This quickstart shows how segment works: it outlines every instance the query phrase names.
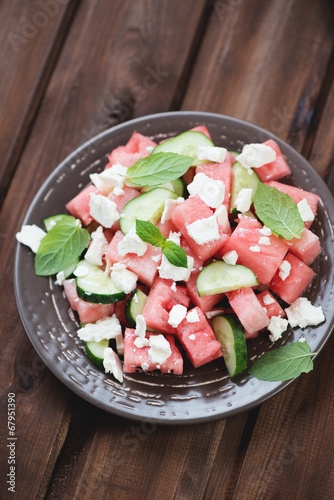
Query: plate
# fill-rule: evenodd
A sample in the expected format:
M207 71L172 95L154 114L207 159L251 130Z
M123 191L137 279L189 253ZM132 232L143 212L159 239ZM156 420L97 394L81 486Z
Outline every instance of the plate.
M136 420L167 424L199 423L226 418L255 407L285 388L290 382L267 382L258 380L245 373L231 381L228 376L222 358L195 370L187 363L183 375L148 373L125 374L123 385L119 384L113 377L97 369L86 357L82 343L77 337L78 322L63 293L63 289L55 284L55 279L35 276L33 253L26 247L18 245L16 252L14 275L15 290L18 308L25 329L35 349L44 362L60 381L77 394L98 407L120 416ZM100 134L79 148L59 165L39 190L26 215L23 224L36 224L43 228L43 218L65 211L65 204L89 183L89 174L103 169L107 162L107 155L114 148L127 142L134 130L159 141L201 124L207 126L215 143L233 150L240 150L245 143L258 142L271 138L277 141L291 168L293 174L283 181L322 195L317 217L311 229L321 238L323 251L312 267L318 274L305 294L314 305L322 305L327 320L319 326L303 329L289 329L284 335L283 343L289 343L305 337L313 352L319 352L329 338L334 322L333 291L333 235L334 201L326 185L305 159L276 136L254 125L229 117L211 113L195 112L169 112L142 117L117 126ZM277 347L266 338L260 337L248 342L249 364L265 351Z

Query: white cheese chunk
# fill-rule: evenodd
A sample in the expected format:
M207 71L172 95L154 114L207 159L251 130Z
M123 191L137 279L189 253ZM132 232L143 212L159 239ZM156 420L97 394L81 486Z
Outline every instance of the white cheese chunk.
M266 164L273 162L276 158L276 153L273 148L267 145L259 143L252 143L244 146L241 154L236 157L236 159L243 167L248 169L253 168L258 168Z
M304 199L300 201L297 205L299 212L300 215L304 223L305 222L313 221L315 217L313 212L308 203L306 199L304 197Z
M161 216L161 223L163 224L168 220L170 220L175 207L184 202L184 198L183 197L179 197L175 200L176 199L168 199L165 201L164 208L163 212Z
M169 317L168 322L172 327L177 328L177 327L182 321L185 317L187 312L187 308L180 304L176 304L178 305L174 305L169 313Z
M263 235L264 236L268 236L272 235L272 233L271 229L266 226L263 226L259 231L259 233Z
M141 367L143 371L147 371L149 368L149 364L145 362L144 361L141 365Z
M285 311L288 318L289 324L293 327L297 327L304 328L308 326L315 326L325 321L325 317L321 306L316 307L312 305L310 301L305 297L300 297L289 307Z
M204 160L215 162L224 162L226 157L227 151L227 149L222 147L208 146L198 146L197 148L196 155L198 160Z
M143 315L140 314L136 316L136 321L135 334L139 337L143 339L146 335L146 323L145 319Z
M116 346L117 352L118 354L123 356L124 354L124 339L122 334L120 334L115 337L116 342Z
M280 266L279 267L279 277L284 281L289 276L291 269L291 265L287 260L283 260Z
M230 265L235 265L238 259L238 255L235 249L224 254L222 258L224 262Z
M106 228L110 228L120 217L117 208L116 204L107 197L100 194L90 193L90 215L101 225Z
M103 194L108 195L113 190L112 186L109 186L102 181L100 177L100 174L96 173L92 173L94 174L90 174L90 177L91 181L99 191Z
M275 303L275 301L273 297L269 294L266 294L263 298L263 302L265 305L269 305Z
M249 211L252 204L252 201L253 189L249 188L242 188L239 192L236 198L235 202L235 206L238 211L242 213L248 212Z
M186 226L187 231L189 235L197 244L201 245L220 239L219 228L215 214L209 217L204 219L199 219L190 224Z
M196 339L196 335L194 334L190 334L192 335L189 335L188 339L189 337L189 340L195 340Z
M131 292L136 288L136 284L138 279L137 275L131 271L127 269L125 265L120 263L116 263L112 266L110 276L116 286L125 293L127 294Z
M188 281L192 271L194 262L194 258L190 256L187 256L187 268L175 266L169 262L165 255L163 254L160 266L158 267L159 271L159 276L164 279L170 279L174 281Z
M197 194L208 206L212 208L216 208L222 204L224 200L225 196L225 186L223 181L213 179L205 174L201 172L196 174L192 182L187 187L189 194L193 196Z
M215 216L219 225L223 228L224 233L228 234L231 232L231 228L229 220L227 211L226 206L222 204L215 210Z
M122 335L122 331L120 323L118 319L114 313L112 316L99 320L95 323L87 323L84 327L80 328L77 332L79 338L84 341L92 341L99 342L104 339L114 339L118 337L116 336Z
M118 356L113 350L112 348L108 347L104 349L104 354L103 365L106 373L112 373L112 374L118 381L122 383L123 381L123 374L121 362Z
M149 340L149 344L150 348L148 352L149 357L152 363L158 364L162 364L170 357L172 353L170 345L167 339L161 334L157 335L151 335Z
M261 250L262 249L258 246L252 246L248 249L250 249L250 251L257 253L259 253Z
M34 225L23 225L20 232L17 233L16 236L17 241L27 246L35 253L37 253L41 240L46 236L46 232L41 229L37 225L33 224Z
M56 278L55 284L59 286L62 286L66 278L65 277L65 272L63 271L61 271L57 273Z
M177 290L176 284L175 281L174 281L171 286L172 287L170 287L172 291L176 292Z
M152 262L153 261L157 263L160 263L162 256L161 254L158 254L151 257Z
M109 244L105 236L104 235L102 226L99 226L91 235L92 240L85 255L85 260L94 265L101 266L103 262L102 259L106 252Z
M188 312L187 317L187 322L190 323L196 323L200 321L199 317L198 312L196 309L192 309L192 310Z
M282 337L282 333L287 329L288 325L288 321L285 319L278 316L273 316L270 318L270 322L267 328L270 332L269 338L273 343L277 340Z
M266 236L261 236L259 239L259 244L266 245L270 245L271 243L270 238Z
M119 188L123 188L127 177L126 175L127 171L127 168L120 164L115 164L111 167L106 169L99 174L100 179L106 184L114 188L118 187Z
M78 278L86 276L89 274L89 268L87 264L85 266L85 262L83 261L81 261L76 268L73 273Z
M137 235L135 225L134 225L118 244L117 247L118 252L122 257L129 253L134 253L140 256L144 255L147 250L147 243L145 242Z

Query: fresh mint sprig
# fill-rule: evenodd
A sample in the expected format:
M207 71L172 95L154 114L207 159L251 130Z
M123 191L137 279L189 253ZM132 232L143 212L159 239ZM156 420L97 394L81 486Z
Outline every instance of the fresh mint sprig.
M172 241L166 239L162 234L158 227L155 226L152 222L136 219L136 232L139 237L144 241L156 247L160 247L163 253L171 264L177 267L181 267L188 268L187 256L185 250L181 247Z
M263 224L270 228L274 232L280 236L288 240L295 238L300 238L305 226L302 220L297 206L289 195L271 186L269 186L259 181L257 187L255 194L254 201L254 206L256 214Z
M128 169L126 174L135 185L142 186L150 185L151 186L163 184L174 180L182 176L189 168L192 164L194 159L190 157L173 153L157 153L157 154L145 157L140 159L132 166Z
M313 368L313 362L310 358L317 353L312 353L309 345L305 342L296 342L288 345L282 346L277 349L267 352L253 363L249 371L251 375L261 380L270 381L281 381L283 382L297 377L302 373L309 373Z
M38 276L48 276L53 275L70 267L76 263L83 250L87 247L90 240L90 235L88 231L82 228L79 220L71 216L64 215L62 219L57 222L55 226L51 228L41 242L35 257L35 271Z

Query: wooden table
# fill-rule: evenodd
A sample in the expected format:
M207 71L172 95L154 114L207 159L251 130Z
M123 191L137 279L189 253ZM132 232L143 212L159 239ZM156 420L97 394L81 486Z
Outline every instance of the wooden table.
M1 47L0 195L1 211L0 233L1 305L0 365L1 393L1 498L36 499L209 499L333 499L334 405L333 370L334 338L329 341L311 373L302 376L281 393L254 410L226 420L190 426L157 426L152 433L142 431L140 422L131 422L98 409L67 390L39 360L26 335L18 315L13 288L13 264L16 245L15 237L27 209L39 187L60 161L87 139L116 124L142 115L170 110L195 110L216 112L247 120L263 127L285 140L306 157L323 178L333 177L334 127L334 3L330 0L154 0L38 0L3 0L0 4L2 42ZM15 495L8 490L10 449L7 445L8 396L15 393L16 442L15 451Z

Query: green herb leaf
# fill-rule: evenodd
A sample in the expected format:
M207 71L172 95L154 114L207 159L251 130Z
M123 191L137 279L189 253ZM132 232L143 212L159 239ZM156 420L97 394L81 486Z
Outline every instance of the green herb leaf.
M47 276L55 274L68 268L76 262L83 251L87 246L90 240L90 235L88 231L82 228L78 220L71 216L66 216L58 222L53 228L49 230L47 234L42 240L35 257L35 271L38 276Z
M288 240L295 238L300 238L305 226L302 220L297 206L289 195L280 191L275 188L259 182L255 193L254 204L256 214L261 221L265 225L280 236Z
M313 363L311 357L316 354L310 352L310 346L305 342L296 342L265 353L265 354L255 361L248 373L261 380L270 381L286 381L297 377L302 373L307 373L313 369Z
M193 162L193 158L186 156L173 153L157 153L157 154L145 157L140 159L132 166L127 171L127 175L133 183L139 186L144 186L148 185L152 186L161 184L172 181L182 176L189 168Z
M182 267L187 268L188 266L188 262L186 253L184 249L183 248L172 241L167 240L162 249L163 252L166 257L171 264L177 267Z
M162 247L167 239L163 236L158 227L155 226L152 222L136 219L136 232L139 237L144 241L154 246L158 247Z

